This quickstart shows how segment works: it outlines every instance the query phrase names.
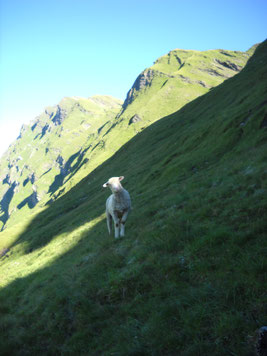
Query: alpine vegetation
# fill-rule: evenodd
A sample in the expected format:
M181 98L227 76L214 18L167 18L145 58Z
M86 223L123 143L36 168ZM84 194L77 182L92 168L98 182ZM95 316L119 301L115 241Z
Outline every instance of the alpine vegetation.
M107 96L94 96L90 98L66 97L60 101L57 105L46 107L42 113L27 125L23 125L17 139L9 148L0 160L0 231L15 225L40 209L58 199L68 191L108 158L130 139L157 120L175 112L189 102L206 93L229 78L235 75L243 68L256 48L252 47L248 52L242 52L221 50L201 51L174 50L156 60L152 66L144 70L137 78L128 93L124 104L118 99Z
M106 211L107 225L109 234L111 234L112 226L112 218L115 226L115 238L119 238L119 234L122 238L125 234L125 223L129 213L131 209L131 203L130 196L127 190L123 188L120 182L124 179L124 175L119 177L113 177L108 180L102 187L109 187L113 193L109 197L106 202Z
M142 79L129 96L130 103L118 118L119 103L105 116L104 111L115 102L98 98L99 106L95 107L91 100L72 101L66 108L70 113L60 125L51 125L62 117L42 119L29 127L3 157L0 164L0 230L0 271L0 354L17 356L36 355L177 355L182 356L201 355L224 356L235 355L250 356L263 353L266 333L260 327L266 325L266 294L267 168L267 40L257 46L244 69L227 80L219 66L236 73L225 66L240 65L240 52L211 51L200 57L198 52L181 52L180 61L173 55L163 57L164 63L155 64L158 71L149 86L151 74L146 76L148 84ZM113 176L112 172L121 172L127 179L127 189L136 204L125 238L114 238L114 231L110 236L103 220L105 200L112 194L107 205L109 230L116 205L119 194L114 192L113 183L122 188L122 178L106 179ZM41 199L31 210L32 198L24 201L34 193L33 185ZM105 194L102 181L113 190ZM213 81L220 79L223 83L214 87ZM194 75L194 67L203 69ZM51 130L43 131L50 122ZM185 95L181 103L179 93Z

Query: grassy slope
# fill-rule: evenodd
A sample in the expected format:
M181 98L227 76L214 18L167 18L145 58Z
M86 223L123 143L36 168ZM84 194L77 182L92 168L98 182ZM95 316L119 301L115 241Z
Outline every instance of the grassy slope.
M228 78L236 74L238 70L242 69L253 52L253 48L251 52L242 52L215 50L201 52L197 51L175 50L170 52L166 55L161 57L149 68L140 74L129 93L126 102L128 104L117 120L117 129L114 135L118 141L122 131L126 132L129 137L129 132L133 131L135 133L139 132L144 128L157 120L178 110L184 105L197 97L206 93L212 88L218 85ZM140 117L140 121L129 127L129 120L136 114ZM229 62L233 63L237 66L236 70L230 69L218 63L224 63ZM145 87L139 84L142 81L146 83Z
M140 90L133 89L130 93L135 99L127 109L125 116L130 117L137 112L142 117L148 117L150 121L154 121L162 116L176 111L186 103L200 95L205 93L211 88L221 83L224 79L232 76L238 72L246 63L249 57L252 53L248 52L224 51L220 50L198 51L181 50L177 49L161 57L155 62L153 66L145 70L142 75L147 78L149 85ZM234 64L235 69L227 67L230 63ZM145 90L146 96L142 95ZM148 75L148 71L153 74ZM160 102L161 105L156 104Z
M226 79L236 74L246 63L249 57L253 54L255 47L252 47L249 51L244 52L217 50L207 51L193 51L175 50L170 52L166 55L159 58L152 67L146 69L139 75L128 94L120 114L107 122L88 150L85 156L88 160L64 187L64 192L68 191L71 187L77 183L100 164L110 157L124 144L134 136L152 123L165 116L178 110L184 105L197 97L206 93L213 87L221 83ZM130 125L129 124L130 119L137 114L140 121ZM84 145L84 149L88 149L88 145ZM61 195L61 190L55 196ZM232 68L226 67L230 64Z
M247 345L248 336L259 326L266 324L266 198L266 74L267 46L264 42L244 70L207 94L190 103L178 112L157 122L136 136L112 157L62 197L39 213L31 222L19 224L3 232L1 239L10 245L9 257L1 258L0 327L0 346L2 354L29 355L33 354L148 355L250 355ZM116 241L107 235L103 212L107 192L101 189L102 183L113 174L125 174L125 187L132 195L134 209L126 225L126 238Z
M16 184L13 197L6 208L7 203L3 204L5 208L0 215L0 226L7 228L35 213L38 208L43 206L51 199L55 199L69 190L90 172L110 157L124 144L138 132L160 118L178 110L182 106L238 72L244 66L255 49L251 48L248 52L242 52L218 50L204 52L176 50L170 52L156 61L154 65L140 74L128 95L131 100L126 100L124 104L124 110L117 116L120 105L118 100L108 97L96 97L88 99L76 98L64 98L59 105L63 113L67 114L61 125L56 126L51 123L55 116L55 107L47 108L45 112L37 118L37 125L32 122L32 128L26 127L22 130L21 139L15 142L0 162L0 181L9 176L9 185L5 184L0 185L0 197L12 194L12 185ZM142 120L129 126L129 119L136 113ZM35 182L29 181L25 187L25 182L34 172ZM42 131L48 124L49 128L42 136ZM64 178L62 174L62 167L65 172ZM9 219L6 223L7 215Z
M8 211L11 216L7 224L9 227L19 221L31 211L32 207L27 204L25 199L29 199L34 190L37 191L38 199L44 203L51 198L51 194L59 188L63 182L64 177L58 177L64 164L66 173L64 180L67 180L69 175L74 173L86 162L85 157L84 145L89 146L97 134L97 130L109 119L114 118L121 108L121 102L117 99L106 96L96 96L88 99L82 98L64 98L57 107L49 107L29 125L22 128L20 138L13 143L0 162L0 181L5 180L5 184L0 184L0 197L3 197L14 181L18 183L8 207ZM63 121L59 124L53 124L53 121L57 114L58 106L63 114ZM0 210L0 228L5 216ZM34 174L34 181L30 179Z

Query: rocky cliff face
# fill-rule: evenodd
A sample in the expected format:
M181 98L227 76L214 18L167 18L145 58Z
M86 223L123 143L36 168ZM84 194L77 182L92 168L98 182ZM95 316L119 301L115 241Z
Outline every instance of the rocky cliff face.
M131 89L128 91L126 99L123 104L123 109L125 110L129 104L130 105L132 103L135 97L136 93L143 89L143 88L151 86L153 78L155 74L153 70L149 69L147 69L140 74L135 81Z
M128 93L125 101L123 105L122 115L130 117L136 114L141 117L146 116L150 116L149 120L153 121L158 118L171 113L177 110L186 103L205 93L213 87L236 74L243 68L249 58L254 52L255 48L245 52L230 51L222 50L198 51L182 50L178 49L170 52L156 60L153 66L143 71L137 78ZM157 105L160 101L161 105Z

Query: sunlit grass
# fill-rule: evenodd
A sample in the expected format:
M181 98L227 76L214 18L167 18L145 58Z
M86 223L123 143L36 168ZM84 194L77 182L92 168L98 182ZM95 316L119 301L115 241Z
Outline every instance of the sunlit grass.
M21 254L17 257L15 256L11 256L12 258L7 257L2 261L0 263L1 272L0 283L0 288L3 288L16 279L25 277L42 269L50 265L59 258L77 245L86 232L88 238L90 238L90 231L93 227L104 219L104 213L101 216L90 221L82 225L70 232L64 232L58 235L46 246L27 253L27 242L19 243L12 251L16 256L16 250L25 251L25 253ZM5 246L10 246L16 241L17 234L8 241L9 245L4 242ZM10 256L10 252L6 254Z

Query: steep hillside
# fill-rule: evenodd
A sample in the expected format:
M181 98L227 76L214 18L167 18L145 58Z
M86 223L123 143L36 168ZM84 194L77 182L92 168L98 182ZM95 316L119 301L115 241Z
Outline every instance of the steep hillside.
M11 224L19 220L28 211L33 209L40 201L47 202L63 183L69 180L88 160L85 155L94 140L98 135L98 130L109 120L115 117L119 111L122 103L118 100L108 96L96 96L88 99L80 98L64 98L57 106L47 107L43 113L28 125L24 125L17 140L12 144L0 162L0 205L1 209L0 216L0 229L4 227L9 218Z
M69 190L90 172L112 155L125 143L140 131L155 121L177 110L188 102L205 93L226 79L234 75L241 70L254 50L254 48L245 53L233 51L218 50L201 52L193 51L175 50L158 59L153 66L140 74L129 92L120 112L121 104L118 100L108 97L94 97L90 99L72 98L65 98L57 106L49 108L28 126L22 127L20 137L10 148L0 162L0 204L2 212L0 216L0 229L10 226L25 218L37 208L44 206L47 202L55 199Z
M244 70L208 93L184 106L181 110L156 122L133 138L116 153L65 194L33 215L31 221L23 221L3 231L0 240L3 256L0 260L1 277L0 306L0 348L3 355L78 355L234 355L255 356L255 330L266 323L266 262L267 200L266 196L267 108L267 41L258 47ZM108 235L104 218L105 201L108 194L101 186L111 175L125 175L124 186L131 194L134 208L126 224L126 238L117 240Z
M211 89L237 73L243 68L250 56L254 53L255 47L252 47L248 52L243 52L220 50L201 51L183 50L178 49L170 52L157 60L152 67L146 69L139 75L128 93L121 112L109 130L105 142L106 150L114 150L114 147L118 148L136 134L157 120L176 111L189 102L211 90Z
M130 91L128 92L126 100L123 105L124 110L128 109L132 114L136 112L140 117L149 116L151 121L176 111L178 106L181 106L200 95L205 93L211 88L219 84L224 80L231 77L242 69L249 58L250 52L243 53L235 51L214 50L199 52L201 51L183 50L178 49L168 53L157 60L152 67L147 69L139 75ZM147 95L143 97L142 92L145 91ZM161 105L156 105L160 99ZM131 111L128 106L132 103Z

